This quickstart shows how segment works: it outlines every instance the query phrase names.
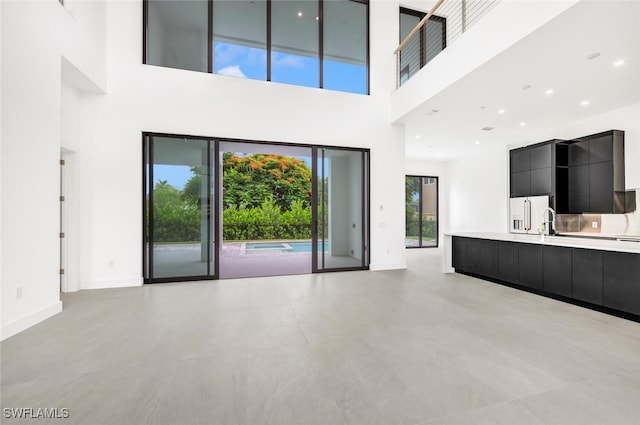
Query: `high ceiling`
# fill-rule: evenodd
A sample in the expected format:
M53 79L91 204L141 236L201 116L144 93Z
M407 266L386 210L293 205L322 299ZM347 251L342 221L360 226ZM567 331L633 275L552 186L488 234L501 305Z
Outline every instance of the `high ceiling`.
M406 129L406 154L409 159L445 160L470 154L487 146L501 146L533 143L544 141L550 129L580 119L640 102L640 1L593 1L583 0L483 65L422 104L401 119ZM491 131L483 131L484 127L493 127ZM623 59L625 64L613 65ZM546 92L553 88L552 95ZM420 72L428 72L428 67Z

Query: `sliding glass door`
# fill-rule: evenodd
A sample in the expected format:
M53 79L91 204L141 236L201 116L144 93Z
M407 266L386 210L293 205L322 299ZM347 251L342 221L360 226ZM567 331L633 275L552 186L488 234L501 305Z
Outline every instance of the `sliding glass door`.
M281 144L152 133L143 133L143 146L143 273L145 283L292 274L344 270L360 270L369 268L369 150Z
M215 237L216 233L215 219L216 213L214 192L216 171L215 147L212 141L206 139L153 135L145 135L145 186L144 209L145 213L144 228L145 235L144 272L145 282L149 282L214 278L217 274Z
M313 186L314 198L313 219L314 223L313 266L314 272L339 270L366 269L369 264L369 214L368 161L369 151L341 148L314 148L314 175Z
M406 223L405 246L409 248L434 247L438 247L438 177L412 176L406 176L405 185L405 217Z

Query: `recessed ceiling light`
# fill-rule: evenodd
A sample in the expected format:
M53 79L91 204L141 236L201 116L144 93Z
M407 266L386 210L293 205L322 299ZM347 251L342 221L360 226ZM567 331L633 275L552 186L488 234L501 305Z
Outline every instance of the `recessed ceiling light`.
M482 142L478 140L474 142L476 143L474 144L478 145Z
M318 15L317 17L316 15L315 20L318 21L319 19Z
M527 90L531 88L532 86L528 84L527 84L523 86L522 89L523 90Z
M479 109L486 109L486 106L480 106Z
M588 61L589 60L592 60L600 56L602 54L599 52L594 52L587 56Z
M420 139L421 136L419 135L415 135L415 139Z
M621 59L616 61L612 64L616 67L619 67L625 64L627 62L623 59Z
M504 114L506 112L505 109L501 109L499 110L498 111L499 114Z
M437 156L439 157L443 157L443 154L442 153L438 153Z
M486 126L481 129L481 130L485 131L489 131L493 130L493 127L487 126Z
M583 106L588 106L590 103L590 101L588 100L583 100L580 104Z
M523 121L518 124L521 126L525 126L526 124L527 123Z
M546 95L550 95L554 94L554 89L550 88L551 89L547 89L545 92Z
M303 12L302 11L298 11L297 14L298 17L302 17L303 16Z

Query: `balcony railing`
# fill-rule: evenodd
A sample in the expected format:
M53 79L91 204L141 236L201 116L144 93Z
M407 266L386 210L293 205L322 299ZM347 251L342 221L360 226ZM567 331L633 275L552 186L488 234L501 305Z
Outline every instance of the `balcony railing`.
M405 38L394 51L396 58L396 89L402 85L445 48L455 42L455 40L476 23L489 11L502 0L438 0L427 14Z

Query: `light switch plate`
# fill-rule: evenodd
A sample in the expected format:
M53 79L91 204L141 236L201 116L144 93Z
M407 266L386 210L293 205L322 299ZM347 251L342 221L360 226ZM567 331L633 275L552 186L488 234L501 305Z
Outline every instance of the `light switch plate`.
M593 221L592 224L592 228L597 229L598 227L598 223L597 221Z

